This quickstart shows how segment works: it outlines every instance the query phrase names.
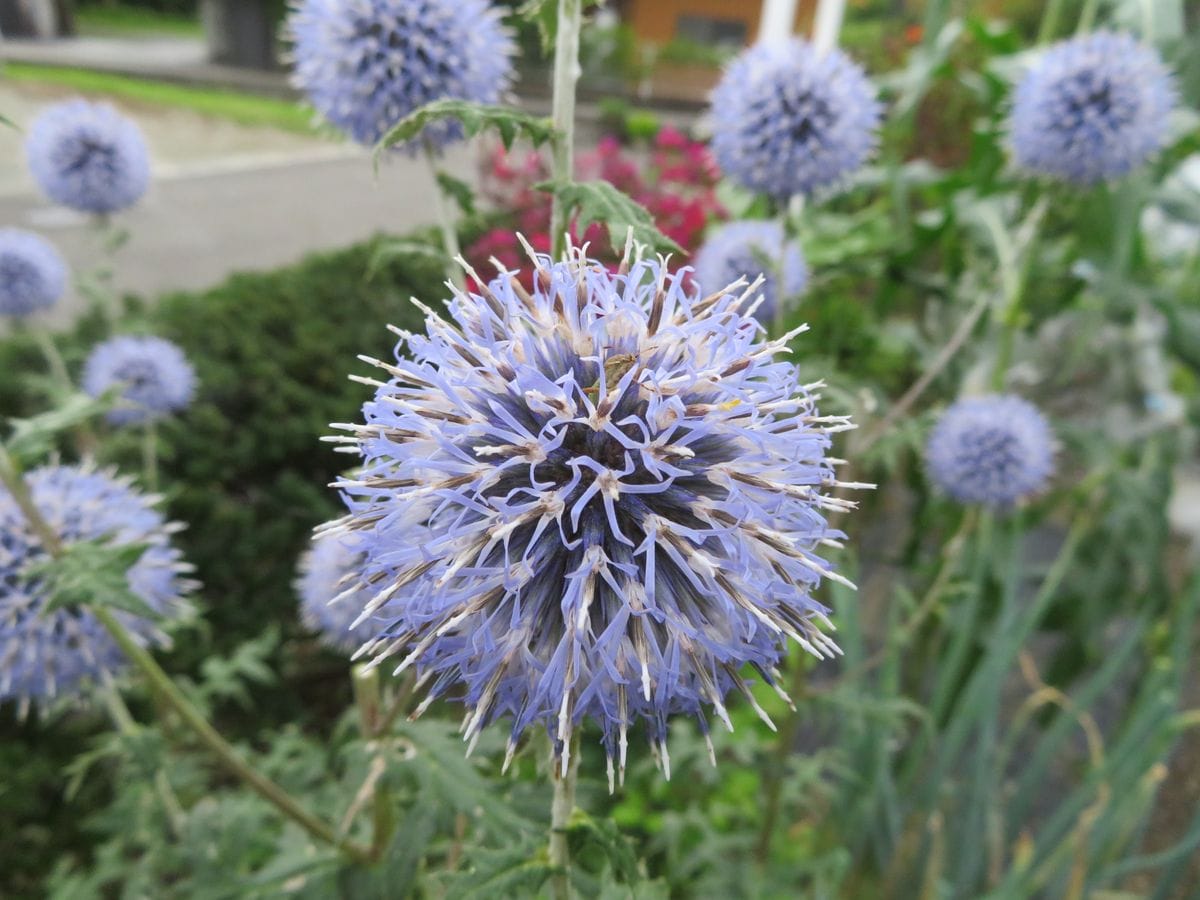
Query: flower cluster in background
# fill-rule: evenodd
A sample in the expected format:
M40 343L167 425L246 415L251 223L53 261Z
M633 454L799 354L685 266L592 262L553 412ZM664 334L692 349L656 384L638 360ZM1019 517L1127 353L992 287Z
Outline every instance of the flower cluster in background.
M66 262L54 246L37 234L19 229L0 229L0 315L22 318L50 308L61 298L66 288L68 275Z
M753 315L766 325L774 324L778 312L803 294L808 282L807 267L798 242L786 240L782 223L778 221L743 220L723 224L714 229L694 257L694 277L705 291L729 284L741 278L751 283L761 275L763 282L759 290L762 300Z
M113 425L129 425L149 421L186 408L195 390L195 372L177 345L160 337L117 336L96 346L86 361L82 378L84 391L96 398L113 389L117 389L118 403L106 415Z
M300 601L300 612L303 622L330 647L348 656L379 633L380 623L370 618L356 625L355 621L360 617L370 598L369 592L358 583L364 554L355 548L352 540L331 536L316 538L301 558L296 586Z

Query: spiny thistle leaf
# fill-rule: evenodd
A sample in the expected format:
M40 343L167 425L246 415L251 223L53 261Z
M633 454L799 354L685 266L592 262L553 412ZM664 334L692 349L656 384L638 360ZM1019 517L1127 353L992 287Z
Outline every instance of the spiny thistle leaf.
M374 149L376 164L381 153L388 148L414 139L429 124L445 119L458 119L469 139L490 128L496 130L506 148L510 148L518 136L524 136L536 147L555 139L555 131L549 118L535 116L517 109L445 98L425 105L406 116L384 134Z
M597 222L606 226L612 246L618 253L622 251L628 233L631 229L635 243L646 245L659 252L687 253L677 243L660 231L646 208L608 182L598 181L556 183L543 182L536 185L537 189L557 195L569 215L577 214L577 230L581 235L591 223Z
M536 896L539 889L555 871L554 867L531 847L518 845L499 850L478 848L473 851L469 860L470 870L452 874L446 881L445 900L483 900L487 898L513 896Z
M30 418L10 420L11 432L5 447L11 455L24 463L28 463L41 459L52 449L55 437L60 433L75 427L108 410L112 405L112 396L92 397L82 393L73 393L55 408Z
M47 614L59 609L88 605L120 609L149 619L162 619L162 614L134 592L129 581L128 572L141 558L150 545L146 542L113 546L104 538L67 544L58 558L47 558L30 565L29 577L43 582L49 593L41 614Z
M446 172L438 170L436 174L437 183L442 191L447 195L453 198L465 215L473 215L475 211L474 196L470 185Z

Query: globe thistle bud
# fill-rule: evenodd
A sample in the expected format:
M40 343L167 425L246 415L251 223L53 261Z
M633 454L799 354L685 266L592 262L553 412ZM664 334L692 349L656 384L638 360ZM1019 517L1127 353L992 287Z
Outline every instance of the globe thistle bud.
M98 398L116 386L121 388L117 405L106 414L109 422L115 425L139 424L184 409L190 404L195 388L195 372L180 348L170 341L155 337L118 336L96 346L86 361L82 378L84 392Z
M806 41L796 39L783 43L755 44L733 60L712 95L713 135L712 146L719 166L726 175L748 189L782 199L798 194L809 195L837 186L867 161L875 146L881 111L874 89L861 68L837 48L821 55Z
M22 318L53 306L63 296L67 281L67 265L54 246L36 234L19 229L5 228L0 230L0 314Z
M31 576L31 568L47 559L47 551L10 494L0 491L0 701L15 700L22 715L31 707L77 691L84 682L112 674L124 666L125 658L106 630L86 608L60 608L44 611L49 598L44 580ZM190 570L169 542L176 527L166 523L147 498L113 473L72 466L46 466L24 476L35 507L66 547L78 542L103 540L114 546L149 545L127 573L129 588L145 605L166 619L182 617L190 608L183 596L196 586L185 576ZM155 621L115 608L112 612L142 646L166 646L170 641Z
M802 294L807 286L808 274L806 265L798 242L785 240L783 225L777 221L747 221L732 222L716 227L697 252L694 261L694 275L703 290L709 286L730 284L740 278L751 280L762 276L761 302L754 311L755 317L765 324L773 323L779 305Z
M961 502L1006 507L1042 490L1053 471L1054 440L1049 425L1037 408L1021 398L1010 395L989 395L959 400L947 409L929 436L926 455L929 475L948 494Z
M489 104L498 102L511 83L515 43L501 22L500 12L484 0L300 0L293 9L287 25L294 45L294 82L323 117L362 145L374 145L401 119L425 104L442 99L457 99ZM463 136L460 123L444 119L427 126L409 148L425 145L439 149Z
M1030 172L1047 175L1084 186L1123 176L1144 163L1164 146L1168 136L1169 115L1177 97L1172 79L1157 53L1126 34L1100 32L1059 43L1047 49L1017 87L1011 117L1011 140L1016 163Z
M850 427L844 419L818 414L816 385L801 385L795 365L776 358L803 329L765 343L759 326L741 312L756 294L741 281L703 296L683 273L670 274L662 261L625 260L616 272L574 250L560 263L529 251L535 269L531 293L510 270L488 282L467 267L480 293L455 292L445 321L426 307L427 334L404 334L394 363L371 360L386 374L358 425L346 425L348 450L362 455L361 472L339 483L350 512L329 530L352 534L367 554L361 577L371 596L359 620L394 602L394 609L360 653L417 667L430 692L420 708L461 685L467 709L463 732L472 745L484 726L502 716L511 716L509 760L521 733L534 722L547 727L566 766L571 734L586 716L601 725L612 785L615 763L624 772L628 728L640 720L669 776L665 739L671 714L693 715L707 736L706 709L729 726L725 695L734 689L755 703L741 672L747 664L772 686L789 636L819 658L838 651L821 629L829 611L811 595L824 577L844 581L817 552L820 545L839 546L823 511L851 505L835 497L829 433Z
M87 213L108 214L129 208L143 196L149 181L148 152L141 131L135 123L118 113L111 105L76 99L50 105L31 124L26 142L28 165L40 189L53 201Z
M301 600L301 617L304 623L330 647L349 656L360 646L378 635L379 621L369 620L352 627L370 598L358 581L365 555L347 537L323 536L317 538L302 556L296 587Z

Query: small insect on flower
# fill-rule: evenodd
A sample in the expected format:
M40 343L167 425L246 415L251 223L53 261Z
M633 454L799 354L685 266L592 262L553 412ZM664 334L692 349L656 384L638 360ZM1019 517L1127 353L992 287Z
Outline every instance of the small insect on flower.
M118 336L95 346L85 364L82 381L84 391L95 398L114 388L121 388L118 403L106 416L113 425L136 424L159 418L187 407L192 399L196 380L194 370L178 346L167 340L155 337Z
M372 595L360 618L373 617L384 603L396 606L359 654L399 659L398 672L415 665L430 691L418 711L458 687L468 707L462 729L472 747L483 727L504 715L512 720L506 767L525 728L536 722L545 725L566 768L572 734L586 716L601 725L611 785L625 767L628 728L640 720L668 777L667 720L673 714L694 715L708 735L707 709L729 727L725 696L735 689L759 710L742 673L747 665L772 686L789 636L819 658L838 652L821 628L829 611L811 595L824 577L844 582L817 553L819 546L841 546L823 513L853 505L836 497L830 433L851 427L845 419L817 413L818 384L800 384L795 365L777 358L803 328L771 342L742 311L758 293L742 280L704 293L682 273L670 274L663 262L626 257L615 273L576 249L558 263L527 248L534 269L533 292L523 289L516 271L503 271L489 282L466 266L480 293L455 292L445 320L426 307L427 334L403 333L394 363L367 359L387 374L364 409L364 423L346 425L345 450L362 455L361 472L338 483L351 512L327 531L353 535L367 553L361 574Z
M125 657L102 625L84 608L58 608L46 613L48 587L30 571L48 557L47 551L10 494L0 488L0 702L14 700L23 716L31 706L76 693L84 682L110 675L124 666ZM24 476L36 508L62 542L68 547L77 542L104 540L113 546L148 545L127 573L129 588L145 605L165 619L182 617L190 608L184 598L196 585L186 576L191 570L170 543L170 536L179 527L165 522L153 505L153 498L140 494L115 473L71 466L46 466ZM113 613L142 646L167 646L168 637L154 620L115 608Z
M48 106L32 123L25 143L29 167L41 190L53 201L87 213L108 214L128 208L141 198L149 184L149 158L143 135L136 124L116 111L111 105L74 99Z
M358 143L373 146L404 117L425 104L442 99L456 99L488 104L497 104L512 81L515 43L501 21L501 11L483 0L301 0L294 6L286 26L294 44L293 84L305 94L319 114ZM407 149L416 150L424 144L438 150L463 136L461 125L450 119L429 124Z
M838 49L821 54L810 43L797 39L782 43L754 44L733 61L712 94L713 152L723 173L745 187L782 200L794 195L810 195L839 186L868 159L875 147L881 109L874 89L861 68Z
M1011 140L1017 165L1027 170L1083 185L1121 177L1143 164L1165 145L1168 135L1169 116L1177 97L1172 79L1157 52L1128 35L1104 31L1058 43L1045 51L1016 89L1010 124Z
M947 409L931 433L925 454L931 478L951 496L964 503L978 503L996 507L1007 507L1040 491L1053 472L1054 440L1049 425L1038 409L1027 401L1013 395L989 395L959 400Z
M0 230L0 314L22 318L53 306L63 296L67 281L67 265L53 245L36 234L19 229L5 228Z
M349 656L365 642L374 638L379 632L379 621L368 620L351 627L371 597L358 581L365 555L347 537L323 536L316 539L301 558L296 588L301 600L301 617L304 623L332 648Z
M786 241L781 222L743 220L717 226L697 252L695 259L695 276L701 285L728 284L740 278L751 280L762 276L761 302L753 313L758 320L768 325L773 323L780 304L794 299L804 293L809 275L798 241Z

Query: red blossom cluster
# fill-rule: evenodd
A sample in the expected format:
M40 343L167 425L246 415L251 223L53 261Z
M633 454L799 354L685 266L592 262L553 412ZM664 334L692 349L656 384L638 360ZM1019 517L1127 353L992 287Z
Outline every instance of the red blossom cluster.
M622 146L616 138L604 137L594 150L579 157L576 169L579 180L605 180L648 209L659 229L691 254L699 247L708 223L728 217L714 195L719 172L706 144L691 139L675 128L663 127L647 150L638 153ZM549 252L551 244L549 230L551 204L549 195L533 186L550 178L549 161L538 151L511 152L498 145L484 160L480 178L480 195L493 206L510 212L513 223L487 231L467 248L464 256L481 273L493 271L489 260L493 257L507 268L523 268L524 252L515 235L520 232L538 252ZM573 222L569 228L574 242L589 242L591 256L616 265L619 256L612 251L604 225L592 223L581 236ZM673 268L685 264L688 259L673 259Z

